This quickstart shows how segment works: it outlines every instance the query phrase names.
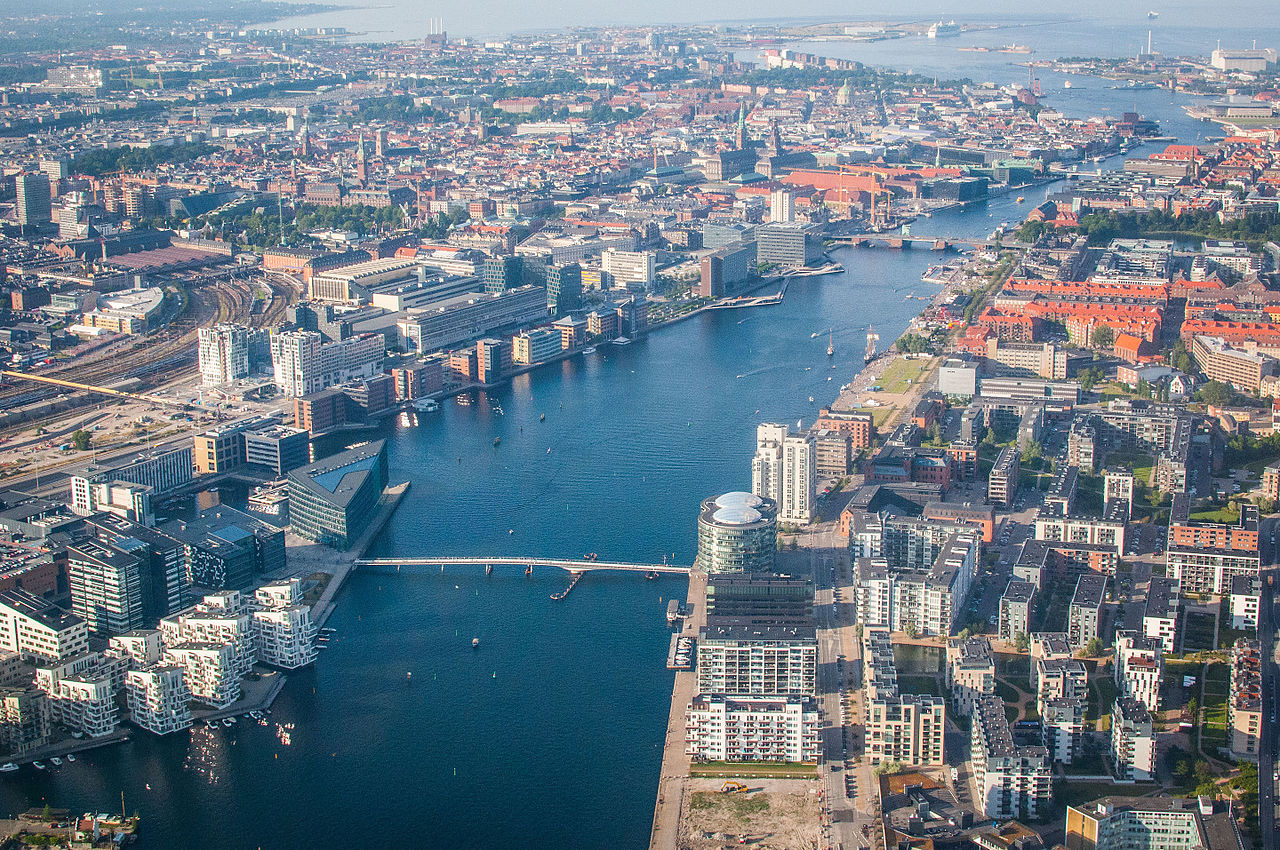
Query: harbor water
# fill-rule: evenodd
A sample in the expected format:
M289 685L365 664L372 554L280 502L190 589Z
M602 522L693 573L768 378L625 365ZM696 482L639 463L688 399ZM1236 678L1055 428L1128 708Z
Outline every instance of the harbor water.
M142 816L141 848L277 848L362 843L372 846L499 847L643 847L648 838L673 674L666 670L665 602L686 590L680 578L591 574L561 603L548 598L568 584L564 572L474 568L398 575L356 573L342 592L330 624L337 632L313 668L290 677L265 728L243 719L232 729L196 729L161 739L140 732L128 743L86 753L55 771L23 770L0 779L0 811L13 813L46 803L79 811L125 808ZM873 324L887 345L936 290L919 276L939 256L927 251L841 249L834 253L845 273L793 280L781 305L745 311L713 311L653 332L627 346L611 346L529 374L463 405L449 400L438 413L403 415L376 433L388 439L391 477L414 485L374 547L374 555L512 554L575 558L596 551L602 560L692 562L697 504L709 494L748 486L755 426L761 421L808 422L861 368L866 327ZM913 232L982 238L1000 221L1016 222L1050 188L1039 187L1020 205L1010 196L920 220ZM836 355L825 355L829 329Z

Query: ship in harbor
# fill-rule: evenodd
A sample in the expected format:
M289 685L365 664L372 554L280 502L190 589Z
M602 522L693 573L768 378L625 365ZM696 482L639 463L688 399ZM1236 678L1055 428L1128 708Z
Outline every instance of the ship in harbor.
M864 363L870 363L877 357L877 347L880 337L875 331L873 327L869 327L867 335L867 344L864 359Z
M946 22L940 20L930 26L927 32L927 38L934 39L959 35L963 31L963 27L953 20Z

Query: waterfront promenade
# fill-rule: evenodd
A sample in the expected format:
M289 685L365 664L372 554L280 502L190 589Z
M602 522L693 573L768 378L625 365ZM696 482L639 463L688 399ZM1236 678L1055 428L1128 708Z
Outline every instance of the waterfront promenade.
M696 672L692 669L676 671L672 695L650 843L651 850L674 850L678 845L682 818L687 801L691 760L685 752L686 711L696 691ZM687 602L690 612L684 620L681 634L695 638L706 621L706 604L707 574L696 570L690 572Z

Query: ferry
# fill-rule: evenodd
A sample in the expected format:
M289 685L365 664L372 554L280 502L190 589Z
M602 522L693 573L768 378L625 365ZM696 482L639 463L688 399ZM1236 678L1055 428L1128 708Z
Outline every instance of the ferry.
M18 770L18 764L11 762L7 762L0 766L0 772L10 772Z
M953 20L946 22L940 20L930 26L927 32L927 37L931 39L954 36L959 35L963 30L962 26Z
M1032 53L1031 48L1025 45L1020 45L1013 43L999 48L999 53L1012 54L1028 54Z

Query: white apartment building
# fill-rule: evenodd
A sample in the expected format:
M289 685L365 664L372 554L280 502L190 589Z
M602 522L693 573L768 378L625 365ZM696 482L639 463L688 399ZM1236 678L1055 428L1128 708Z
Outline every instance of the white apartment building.
M898 567L885 558L859 558L856 564L856 584L855 599L859 620L865 627L883 627L893 631L904 631L910 624L922 635L948 635L962 613L978 560L979 545L973 534L953 533L939 549L927 547L925 558L938 551L930 567L920 568L895 557Z
M0 648L17 653L25 659L52 662L83 653L87 650L88 638L87 625L83 619L54 605L25 590L15 588L0 593Z
M972 714L976 701L983 696L995 693L995 663L989 639L979 636L965 639L953 638L948 639L947 653L946 682L957 712L964 717Z
M305 605L252 611L252 626L257 657L260 662L285 669L296 669L312 663L317 656L316 643L317 630L311 619L311 608Z
M817 641L813 628L748 626L707 626L700 631L697 643L697 687L699 693L762 696L792 695L797 696L816 696Z
M1088 678L1087 668L1081 660L1069 658L1055 658L1051 659L1039 658L1034 661L1036 668L1036 689L1038 707L1042 705L1048 700L1060 698L1078 699L1083 700L1087 699L1088 688L1087 684Z
M160 736L187 728L191 725L191 714L188 703L192 695L185 682L184 670L181 666L156 664L139 670L128 670L125 675L125 687L131 722Z
M1085 701L1081 699L1063 698L1054 698L1042 701L1041 718L1042 742L1051 760L1068 764L1072 763L1081 748L1084 730Z
M193 699L215 708L223 708L237 701L241 694L239 675L235 671L236 656L231 646L224 643L208 643L192 642L165 646L164 664L180 667L183 671L183 678Z
M1177 582L1172 579L1158 576L1150 578L1143 615L1143 633L1145 637L1159 641L1163 652L1170 653L1174 651L1178 620L1179 602L1179 590Z
M1005 713L1003 700L995 696L984 696L975 702L971 727L971 756L980 809L986 818L1033 819L1048 808L1052 800L1052 763L1045 748L1037 746L1015 746Z
M770 213L769 222L774 223L789 223L795 221L795 195L793 191L785 188L771 190L770 197Z
M1157 751L1151 716L1145 706L1135 698L1127 696L1118 696L1114 704L1112 718L1111 750L1117 779L1126 780L1148 780L1155 776Z
M200 603L160 620L159 625L163 645L170 646L189 642L226 644L231 648L233 671L236 676L247 675L257 658L252 618L241 593L235 590L228 590L204 596Z
M385 353L385 338L380 334L369 334L326 344L319 333L310 331L292 331L272 335L270 344L275 384L285 396L304 396L347 381L372 377L380 373Z
M156 663L160 660L162 653L161 632L157 629L137 629L123 634L111 637L108 642L108 653L127 660L132 668L142 668Z
M693 698L686 713L686 753L696 761L758 762L787 762L812 763L817 761L821 747L817 705L810 697L771 697L699 695Z
M654 253L646 251L628 251L608 248L601 255L601 270L611 275L617 284L635 283L649 286L654 282L656 275L656 262Z
M249 376L249 329L242 326L226 323L221 323L211 327L198 329L198 361L203 386L218 386L231 383Z
M753 493L777 502L779 522L807 524L811 521L816 494L816 450L813 438L807 433L794 433L785 425L767 423L757 426L757 450L752 462Z
M1000 601L999 614L999 635L1001 640L1012 643L1021 635L1030 636L1030 610L1035 591L1035 584L1017 579L1011 579Z
M91 737L99 737L113 732L118 727L118 716L115 693L119 685L122 665L113 659L105 659L96 652L90 652L61 663L38 667L36 673L36 686L48 696L53 716L57 722Z
M1116 633L1114 675L1118 693L1136 698L1151 712L1159 711L1160 682L1163 670L1163 655L1161 643L1157 640L1139 635L1135 632L1121 630Z

